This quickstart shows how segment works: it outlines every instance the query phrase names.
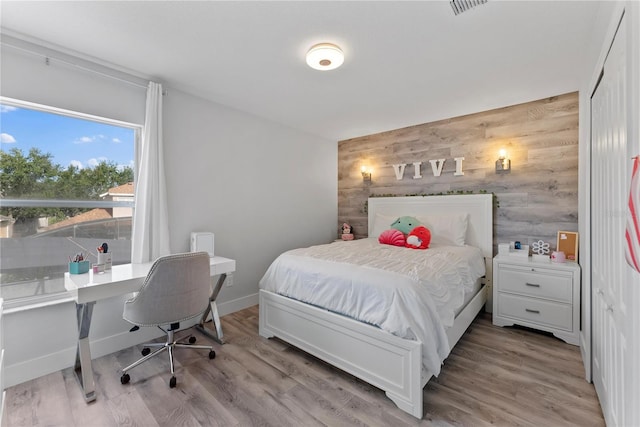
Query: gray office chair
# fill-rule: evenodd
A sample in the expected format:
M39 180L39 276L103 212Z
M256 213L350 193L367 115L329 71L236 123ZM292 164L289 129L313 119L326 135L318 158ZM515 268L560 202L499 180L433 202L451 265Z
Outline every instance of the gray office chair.
M164 351L168 351L172 376L169 383L170 388L176 387L173 351L175 347L188 347L209 350L209 359L215 358L215 352L211 346L192 345L196 340L194 336L188 335L189 343L174 340L174 332L180 328L180 322L200 316L208 306L211 291L210 258L206 252L199 252L172 255L158 258L147 275L141 288L135 296L124 303L123 318L134 325L132 331L142 326L156 326L167 334L166 343L147 343L142 351L142 358L122 370L121 383L126 384L131 380L128 371ZM151 354L150 347L160 347ZM165 330L162 326L168 326Z

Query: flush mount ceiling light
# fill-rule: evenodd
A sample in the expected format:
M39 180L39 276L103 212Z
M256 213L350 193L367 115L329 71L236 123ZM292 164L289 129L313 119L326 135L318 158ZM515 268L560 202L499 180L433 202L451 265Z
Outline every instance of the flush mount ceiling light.
M306 56L306 61L309 66L317 70L332 70L337 68L344 63L344 55L341 49L336 45L328 43L320 43L322 44L317 44L311 47Z

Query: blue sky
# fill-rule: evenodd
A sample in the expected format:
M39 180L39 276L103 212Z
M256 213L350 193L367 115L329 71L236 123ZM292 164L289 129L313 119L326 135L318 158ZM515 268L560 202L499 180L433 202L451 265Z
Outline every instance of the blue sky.
M65 168L72 164L82 168L90 168L102 161L112 162L124 166L133 166L134 146L134 130L102 123L28 109L4 105L0 105L0 149L8 151L15 147L22 150L23 154L27 155L31 147L39 148L41 152L53 154L53 162L58 164Z

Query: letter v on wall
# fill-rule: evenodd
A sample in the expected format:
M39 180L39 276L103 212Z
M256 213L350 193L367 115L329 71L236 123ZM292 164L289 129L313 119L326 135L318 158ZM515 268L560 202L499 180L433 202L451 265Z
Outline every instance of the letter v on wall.
M404 169L405 171L406 164L393 164L392 166L394 170L395 174L397 180L402 180L404 173Z
M431 165L433 174L435 177L439 177L441 174L445 160L446 159L439 159L435 160L429 160L429 161Z

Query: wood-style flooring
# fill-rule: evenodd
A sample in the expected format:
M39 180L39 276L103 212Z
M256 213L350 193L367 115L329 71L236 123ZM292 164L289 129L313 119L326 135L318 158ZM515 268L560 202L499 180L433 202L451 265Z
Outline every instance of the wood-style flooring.
M90 404L85 404L71 368L8 388L3 426L336 426L402 426L406 425L463 426L603 426L604 422L593 386L585 381L579 349L547 335L523 329L493 327L489 313L479 315L447 359L439 377L430 381L424 389L424 418L418 420L400 410L379 390L276 339L265 340L258 335L258 306L222 317L222 324L227 344L220 346L194 331L200 343L211 341L217 352L215 360L209 360L205 351L182 349L176 350L178 386L174 389L169 388L168 359L157 357L131 371L131 383L121 386L119 369L140 357L141 346L117 352L94 360L97 400Z

